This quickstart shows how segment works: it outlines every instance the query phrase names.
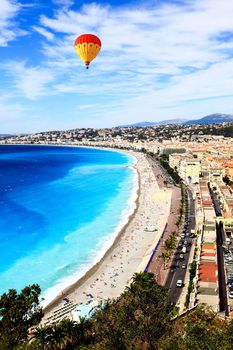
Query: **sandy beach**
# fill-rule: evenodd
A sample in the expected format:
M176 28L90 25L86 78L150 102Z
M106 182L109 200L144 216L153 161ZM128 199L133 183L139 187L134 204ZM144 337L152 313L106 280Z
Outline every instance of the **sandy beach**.
M51 319L53 312L65 305L63 299L65 295L70 300L71 304L84 304L95 305L104 299L113 298L118 297L129 283L134 273L139 272L144 270L155 246L161 235L169 215L171 198L171 190L167 188L160 189L152 170L151 166L143 154L134 152L133 154L137 159L137 163L133 166L137 169L139 182L138 196L134 213L130 217L128 222L119 234L111 248L109 249L99 263L86 273L86 275L74 284L65 290L60 292L57 298L44 309L45 315L44 320Z

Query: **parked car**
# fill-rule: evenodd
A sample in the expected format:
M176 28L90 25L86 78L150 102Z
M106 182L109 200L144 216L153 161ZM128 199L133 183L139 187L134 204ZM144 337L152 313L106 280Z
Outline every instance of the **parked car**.
M176 286L178 287L182 287L183 286L183 282L180 278L179 280L177 280Z
M176 264L177 263L173 263L170 267L171 269L175 269L177 267Z
M187 267L185 263L183 263L181 267L182 269L186 269L186 267Z
M182 248L182 253L186 253L187 251L187 249L184 245Z
M229 294L229 298L233 299L233 291L230 291ZM177 280L177 282L178 282L178 281Z
M184 259L184 254L180 254L179 257L180 259Z

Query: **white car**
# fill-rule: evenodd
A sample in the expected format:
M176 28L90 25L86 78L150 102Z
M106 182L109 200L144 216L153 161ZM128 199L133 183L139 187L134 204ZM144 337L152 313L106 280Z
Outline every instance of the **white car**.
M229 262L233 261L233 258L231 256L227 256L226 258L225 256L225 261Z
M177 280L176 286L178 287L182 287L183 285L183 281L179 279L180 280Z
M187 251L187 249L184 245L182 248L182 253L186 253Z
M233 291L230 291L229 294L229 298L233 299Z

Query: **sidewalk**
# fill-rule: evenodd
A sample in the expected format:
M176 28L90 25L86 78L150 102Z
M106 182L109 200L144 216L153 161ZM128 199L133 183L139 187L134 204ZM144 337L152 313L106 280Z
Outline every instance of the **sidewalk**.
M173 231L177 231L177 227L176 222L177 222L179 207L180 209L181 192L179 187L174 186L169 188L170 191L172 191L171 198L170 210L170 214L168 218L167 224L160 243L157 248L148 266L147 271L155 274L156 278L158 284L164 285L169 271L169 266L164 270L164 262L161 256L165 249L164 245L166 240ZM155 176L160 187L161 188L166 188L163 181L163 175L160 169L154 161L150 160L150 163L154 165L153 170Z

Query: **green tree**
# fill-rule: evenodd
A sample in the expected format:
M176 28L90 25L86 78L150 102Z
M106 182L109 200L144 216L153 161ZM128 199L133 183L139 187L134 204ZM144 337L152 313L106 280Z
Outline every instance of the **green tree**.
M78 325L77 322L75 322L69 319L65 319L61 321L59 325L66 337L64 344L66 345L66 348L71 348L76 344L78 344L78 328L77 330Z
M54 350L58 350L65 349L68 341L69 339L64 328L62 327L62 323L56 323L58 324L54 324L51 328L49 328L48 340L49 348L53 349Z
M172 329L169 330L169 333L165 332L159 343L159 350L184 350L188 349L197 350L229 350L233 347L229 337L230 331L228 322L219 318L212 310L201 305L194 310L183 317L177 318L173 323Z
M17 291L14 289L10 289L8 293L3 294L0 299L0 340L1 350L5 349L9 350L13 349L21 342L27 339L28 333L29 328L39 323L43 315L41 307L39 305L39 297L41 290L37 284L33 284L24 288L18 295Z
M176 236L172 234L171 234L165 242L166 249L170 250L174 250L176 247Z
M89 343L91 338L92 338L91 324L90 320L85 317L80 317L78 322L77 327L78 340L79 344L85 344Z
M41 344L42 350L44 350L47 342L48 341L49 329L47 326L44 326L40 325L34 330L33 335L31 339L34 339L40 346Z
M93 349L124 350L139 350L143 349L147 350L157 349L156 345L163 332L169 328L172 308L167 298L167 291L156 283L153 273L145 273L135 274L131 285L117 300L109 301L103 305L103 309L98 311L93 317L94 333L96 334L95 343L99 345Z
M163 260L164 266L164 270L166 268L166 264L167 262L170 258L170 256L168 252L162 252L161 256Z

